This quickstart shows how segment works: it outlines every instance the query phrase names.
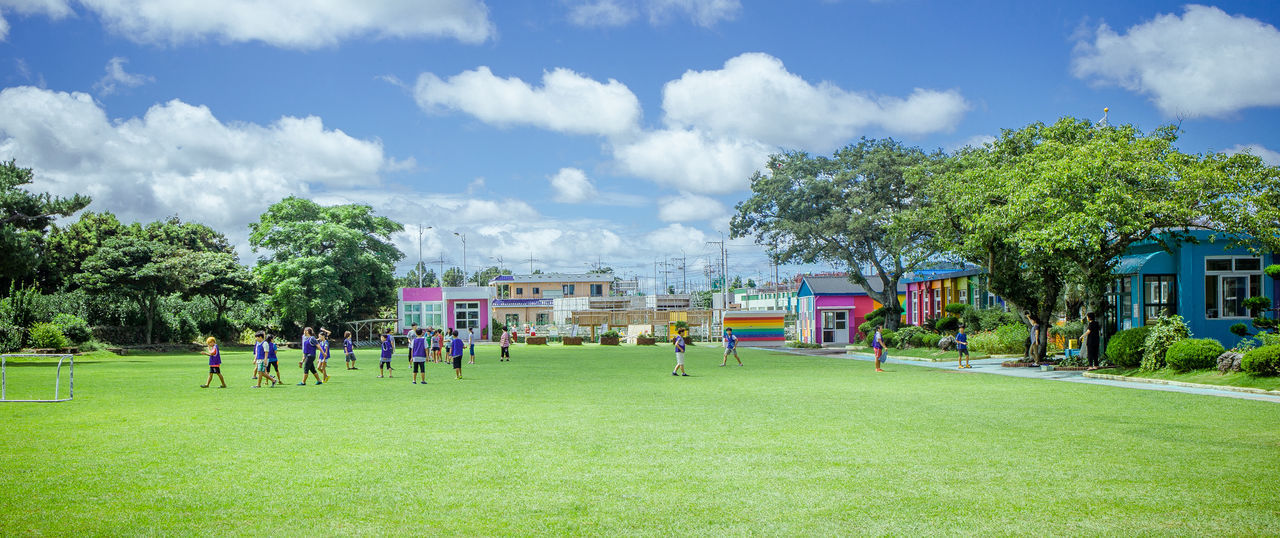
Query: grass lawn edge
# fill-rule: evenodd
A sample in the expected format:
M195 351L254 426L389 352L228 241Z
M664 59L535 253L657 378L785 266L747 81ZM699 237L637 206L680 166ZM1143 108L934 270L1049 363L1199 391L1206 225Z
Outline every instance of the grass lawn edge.
M1252 387L1245 387L1223 384L1214 384L1198 383L1158 378L1111 374L1094 372L1084 372L1082 376L1089 378L1155 384L1159 384L1202 389L1214 389L1245 393L1280 396L1280 390L1270 390Z

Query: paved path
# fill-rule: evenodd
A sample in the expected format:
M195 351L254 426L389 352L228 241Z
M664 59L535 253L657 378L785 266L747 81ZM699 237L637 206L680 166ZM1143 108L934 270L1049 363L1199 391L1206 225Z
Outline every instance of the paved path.
M952 370L958 373L978 373L1099 385L1134 389L1184 393L1280 403L1280 396L1237 392L1225 390L1187 387L1091 378L1084 377L1082 371L1042 371L1038 368L1007 368L999 365L1007 359L983 359L971 361L973 368L962 370L956 368L957 362L931 362L894 359L890 353L889 364L903 364L922 367ZM870 354L858 353L833 353L829 350L784 349L780 351L796 354L867 361L873 361L874 357Z

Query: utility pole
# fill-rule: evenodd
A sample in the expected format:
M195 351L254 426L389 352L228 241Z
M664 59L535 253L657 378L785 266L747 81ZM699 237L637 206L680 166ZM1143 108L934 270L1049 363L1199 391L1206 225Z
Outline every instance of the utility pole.
M721 253L721 287L722 305L724 309L728 310L728 292L727 288L729 283L727 279L727 253L725 248L725 244L722 232L720 241L708 241L705 243L717 245L720 249Z
M468 275L467 267L466 246L466 238L465 234L454 232L454 235L460 238L463 246L463 255L462 266L464 280L463 283L465 287L467 281Z
M539 261L533 257L533 253L531 250L531 252L528 259L530 266L530 274L533 274L534 268L534 262Z
M444 264L448 262L443 256L443 252L438 256L438 260L433 260L433 262L439 262L440 272L438 275L439 283L443 288Z
M424 227L421 223L418 228L418 263L416 269L418 276L418 287L422 287L423 281L422 283L424 265L422 257L422 242L424 230L432 229L431 225Z

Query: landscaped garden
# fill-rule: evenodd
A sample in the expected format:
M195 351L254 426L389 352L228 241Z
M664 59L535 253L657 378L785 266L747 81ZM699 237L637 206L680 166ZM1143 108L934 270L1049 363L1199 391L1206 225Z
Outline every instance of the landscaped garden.
M297 387L296 356L282 356L286 387L251 389L249 352L224 351L229 389L202 389L206 359L198 354L85 355L76 365L76 400L62 404L0 404L0 535L276 534L591 534L1145 534L1268 534L1280 527L1280 458L1279 407L1272 403L962 373L891 363L878 375L864 362L743 349L744 367L721 367L718 347L689 347L688 377L672 377L670 347L554 346L514 347L511 363L497 363L495 347L479 347L479 365L465 367L458 382L448 366L429 364L430 384L412 385L402 356L394 379L378 379L372 351L360 350L360 371L335 371L329 384ZM51 390L53 370L31 365L9 368L10 391Z

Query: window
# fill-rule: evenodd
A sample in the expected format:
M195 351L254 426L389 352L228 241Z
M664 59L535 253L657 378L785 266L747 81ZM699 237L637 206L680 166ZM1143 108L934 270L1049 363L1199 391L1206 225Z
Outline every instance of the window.
M1205 259L1205 306L1206 318L1212 319L1221 318L1249 318L1249 313L1243 304L1246 298L1262 295L1261 259L1257 257L1218 257Z
M911 312L911 318L910 323L917 326L920 322L919 309L919 305L918 301L919 297L919 291L911 291L910 300L908 306Z
M575 284L563 284L562 287L562 293L565 297L569 297L574 295L575 291Z
M422 305L418 303L405 303L403 306L401 326L407 328L414 324L422 325Z
M516 296L522 296L524 293L523 288L521 287L517 287L516 290Z
M940 290L935 289L933 292L933 309L932 314L935 316L939 316L942 311L941 296Z
M539 287L533 287L531 293L532 291L532 295L536 296L540 296L541 291Z
M1134 315L1133 310L1132 285L1134 277L1120 277L1118 284L1118 297L1116 314L1119 320L1123 320L1121 324L1124 329L1131 328Z
M417 322L421 327L441 327L443 323L441 314L442 304L431 302L416 302L414 303L404 303L401 320L402 326L406 328Z
M590 284L590 295L593 297L599 297L603 296L603 284Z
M536 325L543 326L549 324L550 320L550 314L545 312L540 312L536 314Z
M454 328L459 330L472 329L478 330L481 328L480 317L480 302L456 302L454 305Z
M959 292L959 302L963 304L968 304L969 299L968 290L966 289L961 289Z
M834 342L837 331L843 331L847 330L847 311L824 311L822 314L823 323L822 321L822 343Z
M1175 275L1143 275L1143 319L1146 324L1163 315L1172 315L1177 313Z
M504 325L513 330L519 327L520 323L519 316L518 314L506 314L505 316Z

